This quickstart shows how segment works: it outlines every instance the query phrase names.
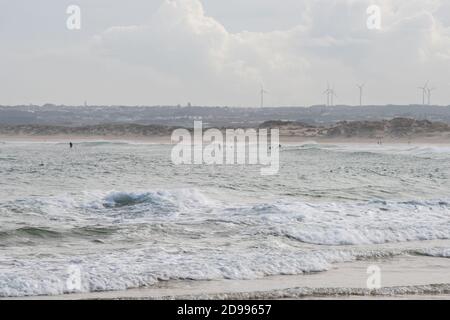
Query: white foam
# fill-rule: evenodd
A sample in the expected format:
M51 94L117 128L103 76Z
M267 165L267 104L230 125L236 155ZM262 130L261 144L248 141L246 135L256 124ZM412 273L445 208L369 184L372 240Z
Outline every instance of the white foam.
M391 202L353 203L355 202L313 204L297 203L280 204L286 212L297 212L298 216L289 216L292 217L301 218L301 222L287 222L273 227L272 231L282 235L291 237L303 242L324 245L341 245L380 244L390 242L401 242L421 240L450 239L450 217L448 213L450 208L446 202L439 201L429 202Z
M77 259L76 264L81 270L81 285L76 291L67 286L68 270L70 261L61 259L56 268L54 262L30 260L9 269L3 269L0 275L0 296L54 295L75 292L86 292L122 290L152 285L161 280L189 280L234 279L254 279L272 275L285 274L300 274L304 272L315 272L328 270L332 263L350 260L354 258L350 252L332 251L299 251L295 253L284 250L271 251L263 250L243 251L231 253L219 249L189 254L177 254L169 253L157 248L151 249L122 251L99 254L87 255Z
M418 253L429 256L437 257L450 258L450 248L428 248L426 249L418 250Z
M210 199L197 189L180 189L180 190L87 192L83 195L63 195L55 197L23 200L15 204L34 208L37 203L40 210L52 218L45 221L50 228L63 228L113 224L122 231L114 235L113 242L97 247L86 246L86 242L81 242L78 248L71 242L70 249L58 248L58 254L52 246L51 254L40 257L28 254L17 257L15 251L8 251L0 259L0 296L15 296L71 293L66 286L67 269L74 264L82 269L82 284L78 291L85 292L127 289L151 285L161 280L180 279L208 280L215 279L253 279L273 275L326 271L335 263L362 258L378 257L388 254L402 254L402 250L364 249L361 245L440 239L450 239L450 227L449 204L446 200L428 201L319 202L311 203L284 199L264 203L235 205ZM129 226L122 220L115 221L117 213L129 221ZM358 245L357 249L347 245ZM55 217L63 221L54 221Z
M381 154L406 155L424 157L429 157L430 155L441 156L445 157L450 156L450 146L446 145L421 145L399 144L369 145L371 144L337 144L335 145L318 145L324 149L329 149L334 151L351 152L351 153L358 152L363 152Z

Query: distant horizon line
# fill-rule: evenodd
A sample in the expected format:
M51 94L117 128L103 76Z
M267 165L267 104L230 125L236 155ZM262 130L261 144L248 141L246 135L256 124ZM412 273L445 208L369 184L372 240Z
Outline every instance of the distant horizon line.
M434 104L429 105L417 104L367 104L361 105L339 104L331 106L328 106L324 104L320 104L305 106L296 105L290 106L286 105L274 106L267 106L263 107L257 106L245 106L205 105L169 105L171 104L163 105L111 105L101 104L75 105L59 104L47 103L42 105L34 104L24 104L6 105L0 104L0 108L30 107L74 107L79 108L102 107L114 107L137 108L159 108L163 107L178 108L225 108L248 109L254 109L256 110L284 108L306 108L323 107L329 109L337 107L352 107L356 108L371 107L385 107L389 106L402 107L450 107L450 105Z

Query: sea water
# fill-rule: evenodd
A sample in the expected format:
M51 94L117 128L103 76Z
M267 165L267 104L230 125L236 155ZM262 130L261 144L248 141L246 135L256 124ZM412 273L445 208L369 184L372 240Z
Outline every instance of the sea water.
M255 279L278 275L294 275L313 272L327 272L335 263L409 254L449 257L450 240L450 148L406 145L338 145L310 144L283 146L280 152L280 171L276 176L261 176L259 166L232 165L220 166L174 165L171 161L171 145L99 141L76 143L72 150L66 143L29 143L9 142L0 144L0 296L54 295L67 293L118 290L154 286L162 281L183 280ZM436 247L433 241L439 238L449 245Z

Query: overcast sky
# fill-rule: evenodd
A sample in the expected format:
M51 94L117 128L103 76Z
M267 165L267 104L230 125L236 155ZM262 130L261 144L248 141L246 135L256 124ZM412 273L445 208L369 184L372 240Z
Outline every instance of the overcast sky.
M359 104L358 83L366 83L364 102L368 104L410 104L422 102L422 95L418 87L430 80L430 87L436 87L432 103L450 105L450 0L126 0L38 0L0 0L0 105L49 103L79 105L87 100L89 104L134 105L184 105L189 102L196 105L258 106L261 82L269 93L266 97L266 106L282 106L323 104L327 99L323 94L328 82L334 85L337 96L335 104ZM81 7L81 30L68 30L66 9L71 3ZM373 3L381 7L381 30L367 29L367 8Z

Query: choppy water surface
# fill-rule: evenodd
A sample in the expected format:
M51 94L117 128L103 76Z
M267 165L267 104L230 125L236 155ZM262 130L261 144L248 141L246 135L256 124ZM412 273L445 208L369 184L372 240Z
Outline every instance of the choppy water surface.
M325 145L311 144L282 147L280 173L276 176L261 176L259 167L237 166L174 166L170 160L170 146L162 145L96 142L77 143L71 151L65 143L0 143L0 296L16 296L66 293L76 291L118 290L153 285L164 280L252 279L273 275L326 271L333 263L411 253L448 257L450 246L436 247L429 240L450 239L450 147L351 145ZM67 281L74 269L81 271L81 287L73 288Z

